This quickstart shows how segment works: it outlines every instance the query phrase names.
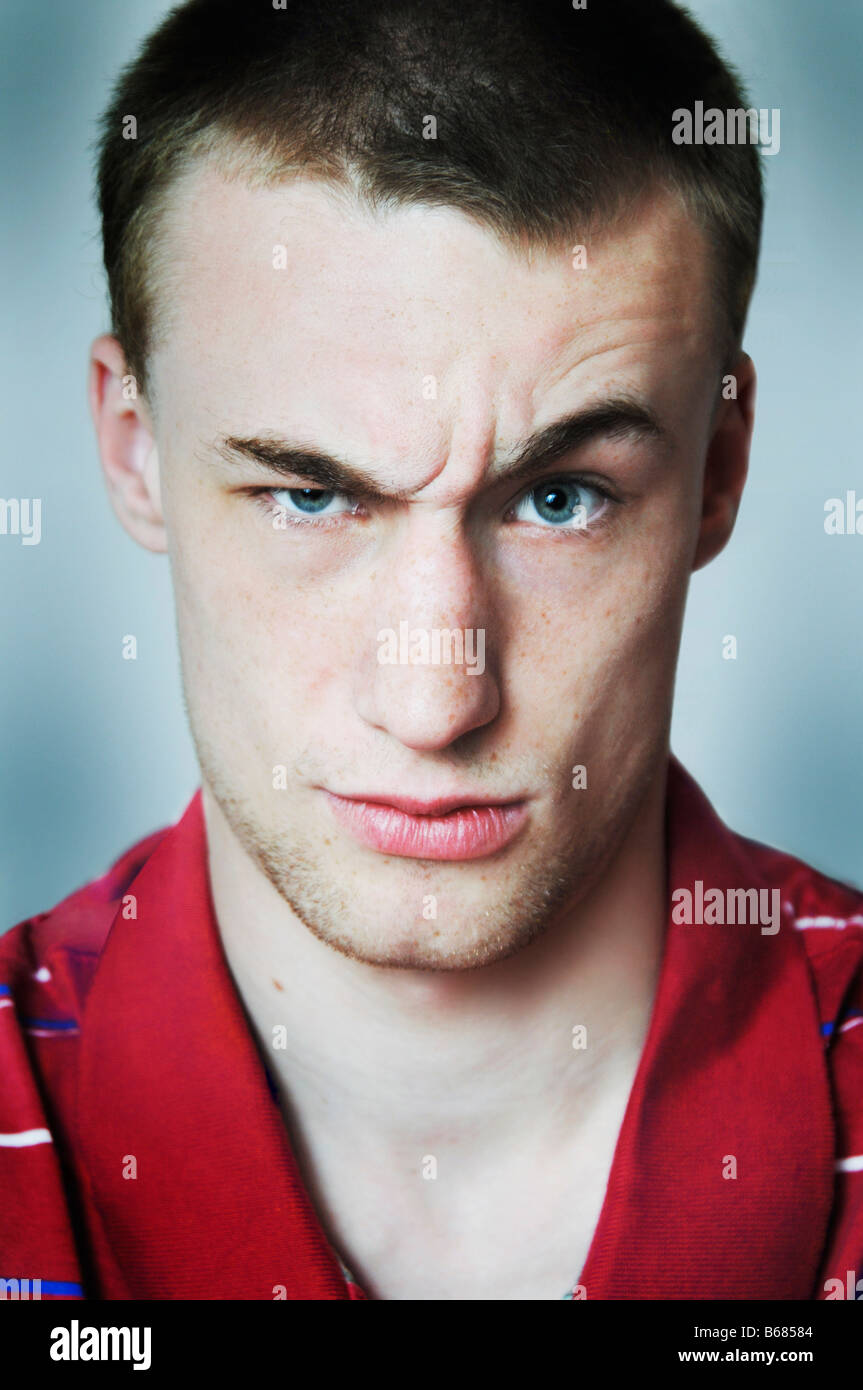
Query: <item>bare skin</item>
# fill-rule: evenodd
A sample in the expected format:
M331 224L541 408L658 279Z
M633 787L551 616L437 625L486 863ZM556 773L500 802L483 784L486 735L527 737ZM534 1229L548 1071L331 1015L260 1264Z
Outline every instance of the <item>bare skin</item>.
M151 363L152 398L123 399L123 351L110 336L93 344L91 398L108 486L118 517L138 543L171 556L187 706L201 764L214 905L230 968L263 1054L279 1082L288 1129L326 1232L371 1296L388 1299L558 1299L577 1282L599 1217L616 1142L650 1019L665 929L664 794L674 676L689 576L727 544L745 483L754 401L754 368L743 353L735 364L737 399L723 400L710 296L711 261L699 234L670 195L653 195L632 219L589 243L587 269L574 269L569 245L553 255L517 254L453 209L406 208L372 218L351 199L306 181L257 191L202 168L179 199L171 233L170 311ZM523 800L528 816L516 839L489 858L443 863L379 852L360 843L334 819L326 792ZM336 455L396 499L358 500L336 492L323 519L297 512L296 496L315 481L221 455L217 440L267 435ZM526 481L495 480L493 473L534 432L576 411L621 397L645 407L660 429L601 430ZM380 665L376 634L405 620L412 627L485 630L485 672L445 665ZM580 479L588 526L564 531L535 505L539 485ZM587 788L573 788L573 766L587 767ZM273 268L275 245L287 246L286 268ZM298 520L274 528L276 504ZM587 1047L572 1046L576 1026L586 1027Z

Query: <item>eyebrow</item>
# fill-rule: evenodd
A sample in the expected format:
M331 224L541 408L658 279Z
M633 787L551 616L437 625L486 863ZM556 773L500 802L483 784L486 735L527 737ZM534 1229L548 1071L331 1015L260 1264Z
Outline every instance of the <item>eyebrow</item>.
M522 481L551 466L566 454L600 438L615 439L650 440L668 445L669 434L650 407L634 397L621 395L584 407L543 428L518 445L508 458L492 461L485 481L493 483ZM215 452L229 464L251 461L271 471L308 480L319 488L371 501L408 500L417 489L382 489L368 473L342 459L311 446L295 443L270 433L246 438L225 436L216 441Z

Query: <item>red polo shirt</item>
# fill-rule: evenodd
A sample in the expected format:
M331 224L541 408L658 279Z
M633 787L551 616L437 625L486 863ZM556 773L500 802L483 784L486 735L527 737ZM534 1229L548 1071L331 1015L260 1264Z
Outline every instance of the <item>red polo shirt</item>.
M199 791L175 828L150 836L121 858L107 875L0 938L0 1278L41 1280L42 1298L310 1300L365 1297L345 1280L300 1177L285 1126L224 956L208 889L205 831ZM656 1001L617 1145L598 1225L578 1284L587 1299L820 1299L851 1296L863 1273L863 894L775 850L735 835L723 825L696 784L672 756L667 805L669 888L781 890L780 931L767 935L759 925L682 924L669 917Z

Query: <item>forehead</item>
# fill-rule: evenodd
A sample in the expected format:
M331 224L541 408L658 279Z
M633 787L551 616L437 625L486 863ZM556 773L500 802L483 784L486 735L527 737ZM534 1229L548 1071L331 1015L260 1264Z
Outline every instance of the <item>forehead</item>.
M672 194L653 193L615 226L586 239L583 256L567 241L551 252L505 247L490 230L455 209L414 205L371 213L348 191L303 178L269 188L253 188L204 164L185 179L165 225L167 273L158 277L164 327L151 365L156 394L171 415L233 430L284 429L318 439L324 421L328 446L393 450L395 455L437 452L443 435L471 420L479 433L516 438L609 386L667 394L671 375L680 387L710 368L715 349L710 254L701 233Z

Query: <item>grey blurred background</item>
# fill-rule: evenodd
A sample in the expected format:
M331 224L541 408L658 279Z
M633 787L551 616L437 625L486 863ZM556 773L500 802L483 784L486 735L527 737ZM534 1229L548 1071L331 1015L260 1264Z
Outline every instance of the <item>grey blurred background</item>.
M90 174L96 121L117 71L169 7L157 0L4 1L1 11L3 198L2 468L0 496L43 498L41 544L0 535L3 768L0 807L0 930L56 901L107 868L112 859L146 832L176 819L198 783L182 706L167 561L138 549L115 522L104 493L85 395L88 343L108 326ZM827 536L823 527L825 500L854 488L863 499L863 465L852 431L860 398L861 328L860 54L863 49L863 5L853 0L699 0L690 6L744 77L754 106L781 109L781 150L766 161L768 201L763 259L745 344L759 370L758 416L750 477L734 537L723 556L693 577L678 680L672 747L734 829L803 857L833 876L863 885L863 536ZM138 660L121 660L122 637L137 635ZM737 636L738 660L722 660L724 635Z

